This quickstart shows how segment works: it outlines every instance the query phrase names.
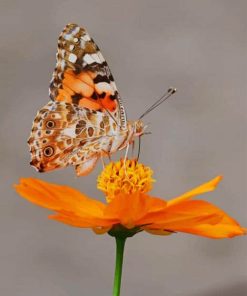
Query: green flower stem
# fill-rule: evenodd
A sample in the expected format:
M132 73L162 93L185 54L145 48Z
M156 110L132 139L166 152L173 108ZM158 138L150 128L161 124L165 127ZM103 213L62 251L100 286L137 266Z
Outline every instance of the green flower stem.
M114 281L113 292L113 296L118 296L120 295L121 285L122 269L123 261L124 249L126 238L127 237L115 237L116 243L116 252L115 271Z

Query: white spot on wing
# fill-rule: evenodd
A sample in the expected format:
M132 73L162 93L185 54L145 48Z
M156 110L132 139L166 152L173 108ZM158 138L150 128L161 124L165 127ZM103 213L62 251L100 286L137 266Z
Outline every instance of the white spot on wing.
M86 41L81 38L80 43L81 48L85 48L85 45Z
M67 128L63 130L63 134L70 137L76 137L75 130L75 128L73 127L69 127L71 128Z
M77 56L75 54L71 53L68 58L68 59L71 63L75 63L77 59Z
M64 70L65 68L66 63L65 62L63 59L61 62L61 69Z
M73 50L75 46L72 44L69 46L69 50L72 51Z
M65 50L63 48L61 51L61 55L64 59L65 55Z
M95 62L95 61L90 54L86 54L83 58L83 59L87 64L91 64Z
M88 34L86 34L81 37L84 41L90 41L90 38Z
M73 36L70 34L66 34L63 36L65 40L70 41L71 40Z
M111 85L105 82L99 82L101 83L97 83L95 86L96 90L100 92L110 91L111 93L112 89L111 86L109 86Z
M94 60L98 63L101 64L101 61L99 57L96 53L95 53L91 55Z
M75 27L72 31L73 35L75 35L80 31L80 27Z

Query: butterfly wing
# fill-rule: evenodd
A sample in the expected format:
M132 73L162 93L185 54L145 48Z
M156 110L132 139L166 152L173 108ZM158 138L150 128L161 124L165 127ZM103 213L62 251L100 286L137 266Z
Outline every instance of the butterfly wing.
M48 171L67 166L71 164L75 166L78 175L84 175L89 173L93 168L98 160L99 156L109 152L109 147L114 147L113 142L113 134L118 130L126 131L126 114L123 106L112 75L109 68L98 47L85 30L74 24L68 24L62 32L58 40L57 61L49 89L51 101L39 111L33 123L31 135L28 141L31 153L31 164L41 172ZM117 147L122 143L120 138L119 143Z
M33 124L32 131L28 142L30 147L31 157L31 163L38 171L43 172L50 171L59 168L65 167L71 164L76 166L77 175L84 175L89 173L94 167L100 155L102 155L112 141L112 134L117 128L115 121L107 114L102 112L91 110L87 108L81 108L76 105L64 102L53 102L51 101L38 112Z
M75 24L68 24L62 32L58 40L57 60L56 67L54 71L50 86L50 98L55 101L61 101L75 104L82 108L88 108L96 111L108 113L115 121L118 126L122 129L126 129L126 114L110 70L98 47L94 42L85 29L81 28Z

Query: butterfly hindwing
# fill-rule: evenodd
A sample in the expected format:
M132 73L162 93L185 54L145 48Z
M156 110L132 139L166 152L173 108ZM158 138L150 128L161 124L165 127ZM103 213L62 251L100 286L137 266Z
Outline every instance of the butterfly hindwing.
M31 135L28 141L30 147L31 157L31 163L38 171L43 172L65 167L70 164L75 165L78 175L83 175L83 169L88 173L94 166L98 158L106 151L108 146L112 139L112 131L117 128L115 122L106 114L85 108L81 109L76 105L63 102L50 102L39 111L34 121Z

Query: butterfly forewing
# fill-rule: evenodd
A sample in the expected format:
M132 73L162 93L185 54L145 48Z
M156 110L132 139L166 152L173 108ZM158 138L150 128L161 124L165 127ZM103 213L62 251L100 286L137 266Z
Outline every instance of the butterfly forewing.
M68 24L63 31L58 39L57 62L56 66L50 86L50 98L53 100L76 104L82 107L86 107L90 109L105 112L109 112L116 122L122 129L126 128L126 118L125 111L123 106L112 75L110 70L105 60L98 47L86 31L86 30L74 24Z

